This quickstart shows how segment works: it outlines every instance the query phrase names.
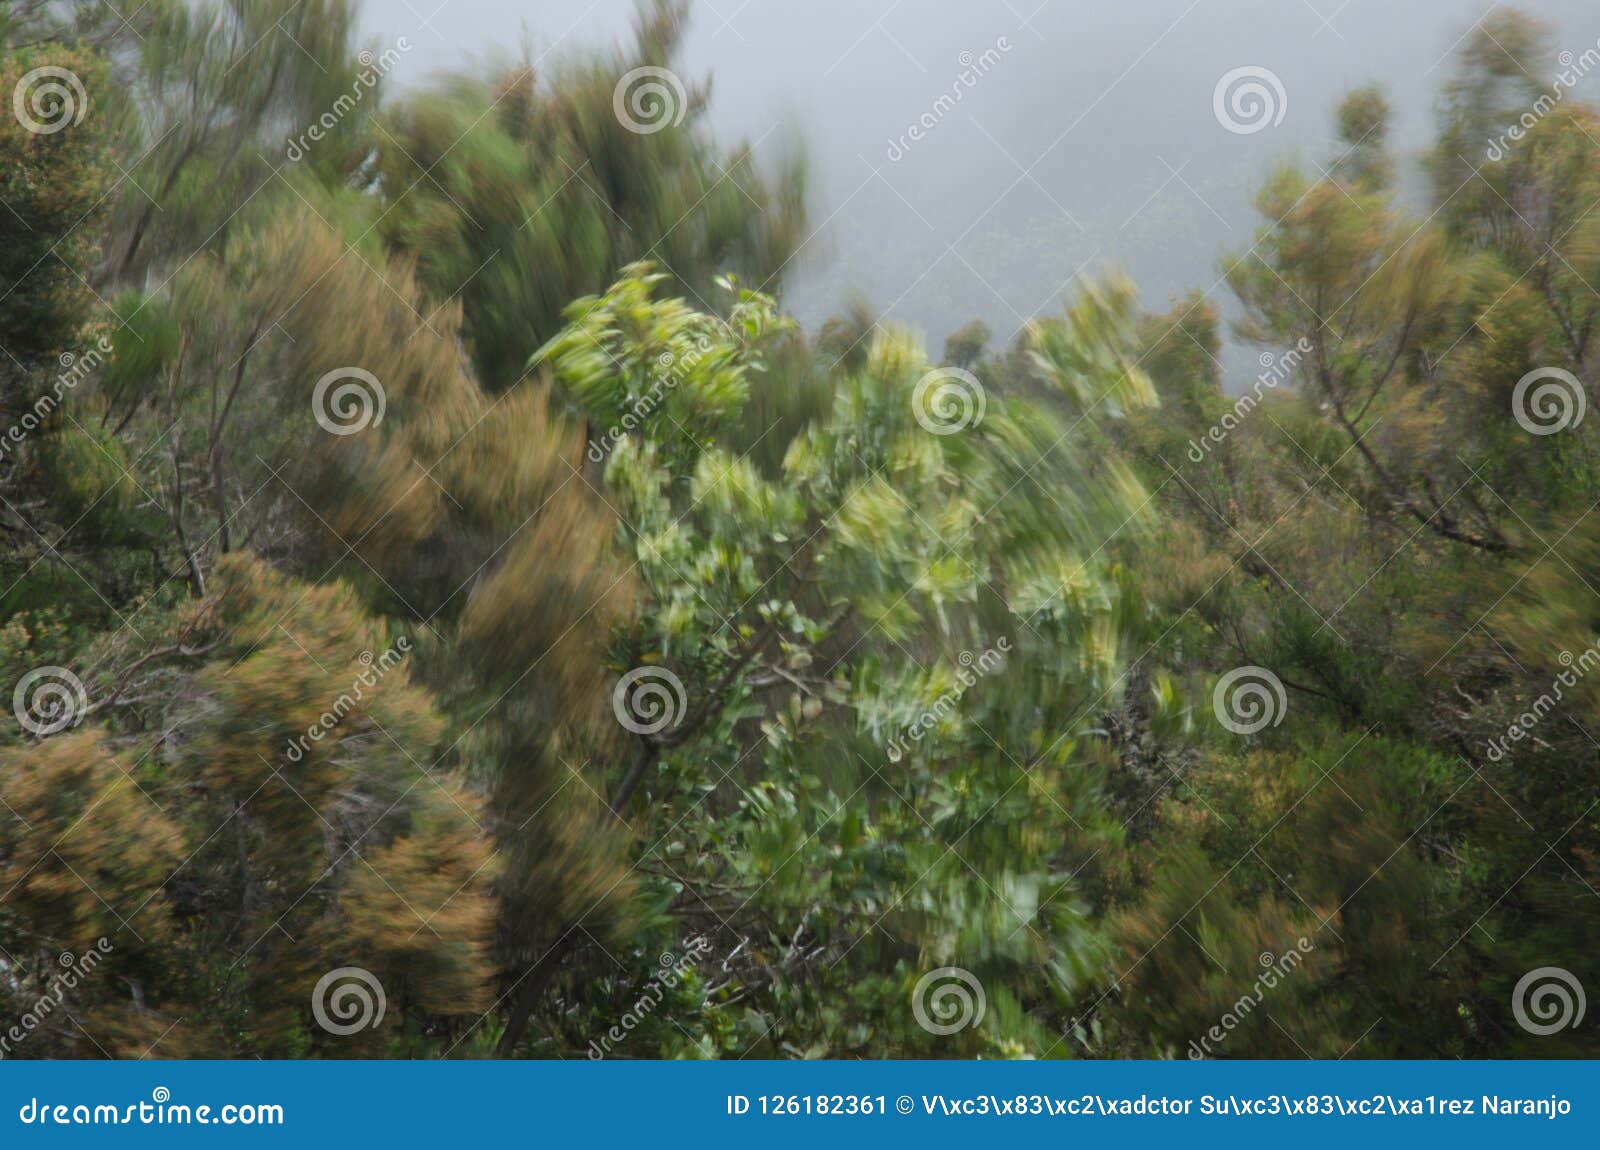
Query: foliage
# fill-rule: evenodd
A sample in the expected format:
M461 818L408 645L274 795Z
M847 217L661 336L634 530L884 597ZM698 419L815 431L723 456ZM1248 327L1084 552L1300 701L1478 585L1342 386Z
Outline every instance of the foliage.
M1152 314L1120 276L1089 280L1000 349L980 322L951 334L939 362L859 300L808 337L774 294L804 238L804 162L717 144L703 120L709 85L681 82L682 115L659 131L629 130L615 104L629 72L678 66L685 6L645 2L632 44L391 91L344 0L152 1L124 21L91 0L55 0L0 14L4 84L56 67L82 83L87 112L46 133L0 123L5 440L0 455L0 679L20 699L0 733L0 1011L33 1019L19 1056L1495 1057L1594 1053L1593 1028L1536 1037L1509 1007L1526 973L1554 965L1595 986L1599 617L1595 419L1534 434L1524 381L1538 368L1589 405L1600 311L1600 119L1565 99L1495 144L1540 93L1505 58L1541 49L1537 26L1502 13L1464 42L1425 167L1432 200L1406 207L1382 90L1359 89L1335 113L1339 151L1313 177L1290 165L1265 175L1254 242L1221 262L1230 303L1197 291ZM1225 689L1244 670L1277 684L1259 726L1229 715ZM968 994L966 1025L945 1028L929 980L955 968ZM1253 383L1226 377L1223 315L1265 367ZM342 1027L332 978L366 988L364 1017Z

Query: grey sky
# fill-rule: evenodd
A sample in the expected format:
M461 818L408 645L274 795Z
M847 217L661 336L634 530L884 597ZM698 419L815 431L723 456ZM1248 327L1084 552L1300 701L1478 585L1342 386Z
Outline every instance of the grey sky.
M883 0L697 0L684 72L715 77L711 121L719 137L761 140L758 154L804 138L813 161L813 237L788 285L787 304L811 327L857 292L888 318L923 329L935 352L945 333L973 316L985 319L1000 341L1038 311L1058 308L1076 269L1123 268L1135 279L1147 308L1163 308L1171 296L1216 284L1219 253L1248 246L1256 221L1249 199L1275 161L1325 159L1331 150L1330 112L1344 90L1380 79L1395 108L1396 142L1405 158L1425 144L1453 45L1492 5L1446 0ZM379 40L405 34L415 46L397 80L408 85L436 68L478 67L496 52L514 53L525 28L535 54L628 36L632 0L366 0L366 24ZM1287 95L1282 122L1251 134L1230 134L1213 116L1212 91L1223 74L1244 65L1271 69ZM1535 0L1520 6L1551 25L1556 47L1580 53L1600 38L1600 13L1591 0ZM975 60L992 48L992 66L941 113L934 103L956 85L965 52ZM926 112L938 122L892 161L890 145ZM1580 82L1577 95L1600 102L1599 72ZM1228 363L1248 375L1249 356L1233 348Z

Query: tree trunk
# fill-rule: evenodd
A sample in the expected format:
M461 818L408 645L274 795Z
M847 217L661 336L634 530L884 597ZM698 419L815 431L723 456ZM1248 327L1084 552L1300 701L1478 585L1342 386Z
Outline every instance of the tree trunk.
M506 1028L496 1048L495 1057L510 1058L527 1030L530 1019L562 962L576 944L581 923L569 923L558 939L522 977L514 993ZM622 810L637 789L650 767L659 758L659 747L651 740L645 738L635 759L608 805L615 816L622 819Z

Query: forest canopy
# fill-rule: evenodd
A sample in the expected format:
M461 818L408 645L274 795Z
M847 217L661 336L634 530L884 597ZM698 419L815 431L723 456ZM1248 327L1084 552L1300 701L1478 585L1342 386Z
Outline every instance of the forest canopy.
M0 1055L7 1057L1501 1058L1600 1055L1583 990L1600 987L1600 432L1591 416L1600 341L1600 111L1534 77L1551 51L1537 22L1502 10L1463 37L1439 85L1434 142L1420 161L1390 147L1388 97L1365 87L1337 108L1331 154L1258 174L1259 230L1220 253L1215 286L1153 309L1126 277L1102 268L1003 343L974 320L939 351L860 301L809 332L785 309L784 285L809 237L806 155L719 140L705 119L712 88L681 63L687 4L646 0L625 44L557 52L395 90L388 75L409 45L363 41L350 0L151 0L126 14L93 0L24 0L0 17L0 378L0 750ZM1220 359L1229 334L1260 358L1255 380L1228 379Z

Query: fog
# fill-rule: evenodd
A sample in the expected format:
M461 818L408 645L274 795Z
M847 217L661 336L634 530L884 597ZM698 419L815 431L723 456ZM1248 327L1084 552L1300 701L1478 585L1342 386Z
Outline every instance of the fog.
M803 140L812 164L812 234L787 276L785 303L810 327L858 294L884 319L921 328L935 351L946 332L976 316L1003 341L1036 314L1057 308L1078 272L1121 268L1133 277L1149 310L1198 287L1227 309L1218 263L1224 251L1246 251L1258 223L1250 198L1275 163L1324 163L1335 153L1330 112L1346 90L1381 78L1394 108L1393 135L1403 186L1416 191L1416 153L1427 141L1438 93L1453 68L1452 51L1470 27L1499 6L1431 0L1152 0L1123 4L1028 0L811 0L804 4L696 0L683 71L715 81L709 119L719 138L746 137L768 158ZM403 86L422 83L431 69L477 68L528 43L533 58L629 36L631 0L445 0L376 0L365 7L371 35L386 42L404 34L413 45L395 79ZM1266 68L1282 81L1281 119L1247 134L1227 131L1213 112L1213 92L1223 74L1240 67ZM1539 0L1521 6L1550 24L1557 48L1581 53L1600 36L1600 12L1579 0ZM1227 360L1234 383L1249 364L1245 350L1232 346ZM1554 59L1523 63L1535 76L1554 76ZM1600 97L1598 73L1580 82L1578 96Z

